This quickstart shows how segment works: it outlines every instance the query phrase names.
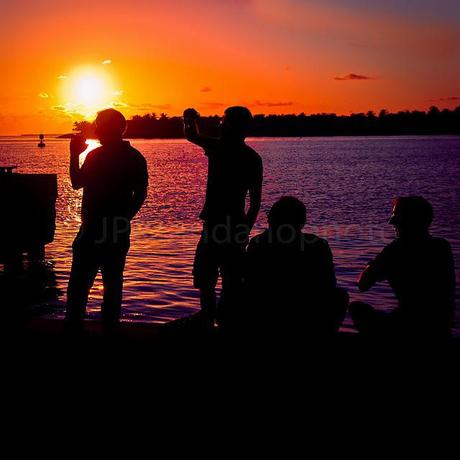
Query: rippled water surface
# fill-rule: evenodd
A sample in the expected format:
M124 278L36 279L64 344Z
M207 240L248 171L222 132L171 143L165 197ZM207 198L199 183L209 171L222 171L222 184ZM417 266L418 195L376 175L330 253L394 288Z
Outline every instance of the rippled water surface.
M352 138L252 139L248 141L263 157L265 173L262 210L254 234L266 226L266 213L273 202L284 194L294 195L303 200L309 209L308 226L310 231L328 239L334 253L339 283L350 291L352 300L366 300L383 309L391 309L395 304L392 294L384 283L369 293L358 294L355 284L356 277L365 264L393 237L392 228L386 224L391 208L391 200L398 195L421 194L433 203L436 215L432 233L448 238L454 249L457 266L460 258L460 137L416 137ZM184 141L133 140L132 144L144 154L149 164L150 186L147 202L133 224L132 243L125 274L124 319L161 322L187 315L198 308L197 292L192 287L191 269L195 247L200 229L199 212L203 202L207 162L200 150ZM68 140L48 140L46 149L38 150L36 139L20 138L0 138L0 165L19 165L19 172L58 173L59 196L57 206L57 228L55 241L47 247L47 260L54 269L59 287L65 292L71 260L71 243L78 229L81 193L72 190L68 174ZM101 297L101 284L99 276L91 294L88 312L94 316L98 314ZM63 305L65 298L63 294L58 303Z

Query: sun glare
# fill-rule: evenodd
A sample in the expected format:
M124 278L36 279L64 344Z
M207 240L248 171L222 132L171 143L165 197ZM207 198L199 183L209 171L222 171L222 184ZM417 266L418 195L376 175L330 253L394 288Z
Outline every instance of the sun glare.
M96 104L103 98L104 89L104 85L103 80L96 76L89 75L87 76L83 76L75 82L75 95L79 102L86 105L90 106Z
M67 111L79 114L87 118L94 117L97 111L108 107L113 106L115 89L112 80L106 72L98 69L83 69L76 72L63 81L61 90L63 103Z

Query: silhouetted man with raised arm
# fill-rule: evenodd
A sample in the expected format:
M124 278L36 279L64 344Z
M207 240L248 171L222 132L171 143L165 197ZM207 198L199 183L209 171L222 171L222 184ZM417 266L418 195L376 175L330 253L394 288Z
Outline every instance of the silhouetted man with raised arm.
M71 273L68 287L66 319L71 326L81 326L85 312L89 291L100 268L104 287L102 311L103 320L106 327L111 328L118 324L121 312L123 276L126 257L130 244L130 222L139 211L147 195L148 178L147 165L143 155L131 146L129 142L122 139L126 126L126 120L121 113L113 109L108 109L98 113L95 123L95 133L102 146L89 152L81 168L79 164L79 155L87 148L84 138L76 135L70 142L70 175L73 189L83 188L82 215L82 225L73 244L73 257Z
M263 172L262 161L259 155L244 142L252 121L252 115L246 107L231 107L226 109L222 124L221 138L211 138L200 134L198 124L200 115L193 109L187 109L184 113L185 136L188 140L203 148L208 160L208 175L205 204L200 216L204 223L202 235L197 247L194 264L194 286L200 290L200 298L203 318L210 327L216 318L222 326L225 322L225 312L230 311L238 296L242 280L243 257L249 234L256 220L260 208ZM220 270L222 278L222 293L218 315L216 308L216 297L215 290ZM245 208L246 198L249 193L249 202L247 213Z
M354 302L349 306L356 328L364 334L388 336L402 338L417 337L422 339L433 338L440 338L448 336L452 327L455 303L455 272L453 255L449 243L444 239L431 236L429 230L433 217L432 205L422 197L411 196L395 199L392 215L389 222L395 229L397 238L387 246L382 251L363 271L358 281L360 291L368 291L378 282L387 280L392 288L398 301L398 306L392 313L383 313L364 303Z
M283 335L294 339L329 336L337 332L344 319L348 304L348 293L337 285L332 253L327 241L313 234L301 231L306 223L307 212L304 203L293 197L283 197L273 205L268 215L269 229L251 239L247 252L247 265L245 277L245 285L248 301L239 321L248 323L251 332L276 337Z

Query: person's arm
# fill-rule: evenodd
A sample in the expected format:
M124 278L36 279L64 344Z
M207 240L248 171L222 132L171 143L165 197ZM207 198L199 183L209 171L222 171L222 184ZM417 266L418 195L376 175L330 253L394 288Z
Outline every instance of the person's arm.
M448 325L452 328L455 323L455 305L456 301L455 296L456 285L455 262L450 244L444 239L444 253L443 262L437 270L440 281L439 290L436 294L436 303L438 307L440 315L444 315Z
M364 270L360 275L358 279L358 287L361 292L369 291L376 283L384 280L387 276L387 271L388 261L390 257L391 250L390 245L384 249L375 259L368 264Z
M184 133L187 140L202 148L206 150L216 145L217 139L202 135L199 131L199 123L198 125L199 116L198 112L194 109L186 109L183 114L184 124Z
M147 186L143 187L140 187L135 189L133 192L132 206L131 213L131 218L134 218L136 215L140 210L147 197Z
M454 302L455 300L456 278L455 263L453 253L450 244L446 241L446 257L447 261L446 266L447 276L446 274L447 284L447 288L448 296L452 298Z
M256 280L258 275L260 276L260 260L259 246L260 246L258 237L253 237L249 242L246 250L245 257L245 262L243 265L243 270L245 283L247 287L251 287Z
M329 245L326 241L324 246L326 246L325 250L324 259L324 267L323 279L324 285L327 290L331 289L335 289L337 287L337 283L333 258L333 255Z
M79 165L79 158L80 154L86 150L87 146L84 137L79 135L71 137L70 148L70 159L69 170L71 182L73 189L78 190L84 186L84 175Z
M456 301L455 296L456 286L456 282L455 263L452 250L450 245L446 240L446 273L446 294L445 292L446 300L446 313L448 321L451 327L453 327L455 323L455 307Z
M379 280L376 271L372 265L368 265L360 275L358 279L358 287L361 292L369 291Z
M133 192L131 204L131 209L130 216L132 220L140 210L147 197L148 181L148 173L146 160L142 158L142 165L139 174L138 180L136 184L133 189Z
M257 167L257 172L254 180L249 189L249 206L248 211L246 215L246 222L249 228L249 232L252 229L257 219L261 204L262 195L263 169L262 162L260 158Z

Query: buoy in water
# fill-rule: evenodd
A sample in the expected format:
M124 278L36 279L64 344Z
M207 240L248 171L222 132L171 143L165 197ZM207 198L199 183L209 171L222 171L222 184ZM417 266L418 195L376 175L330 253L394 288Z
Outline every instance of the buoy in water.
M40 140L38 144L38 147L42 148L45 147L46 144L44 142L44 135L42 134L39 135L39 140Z

